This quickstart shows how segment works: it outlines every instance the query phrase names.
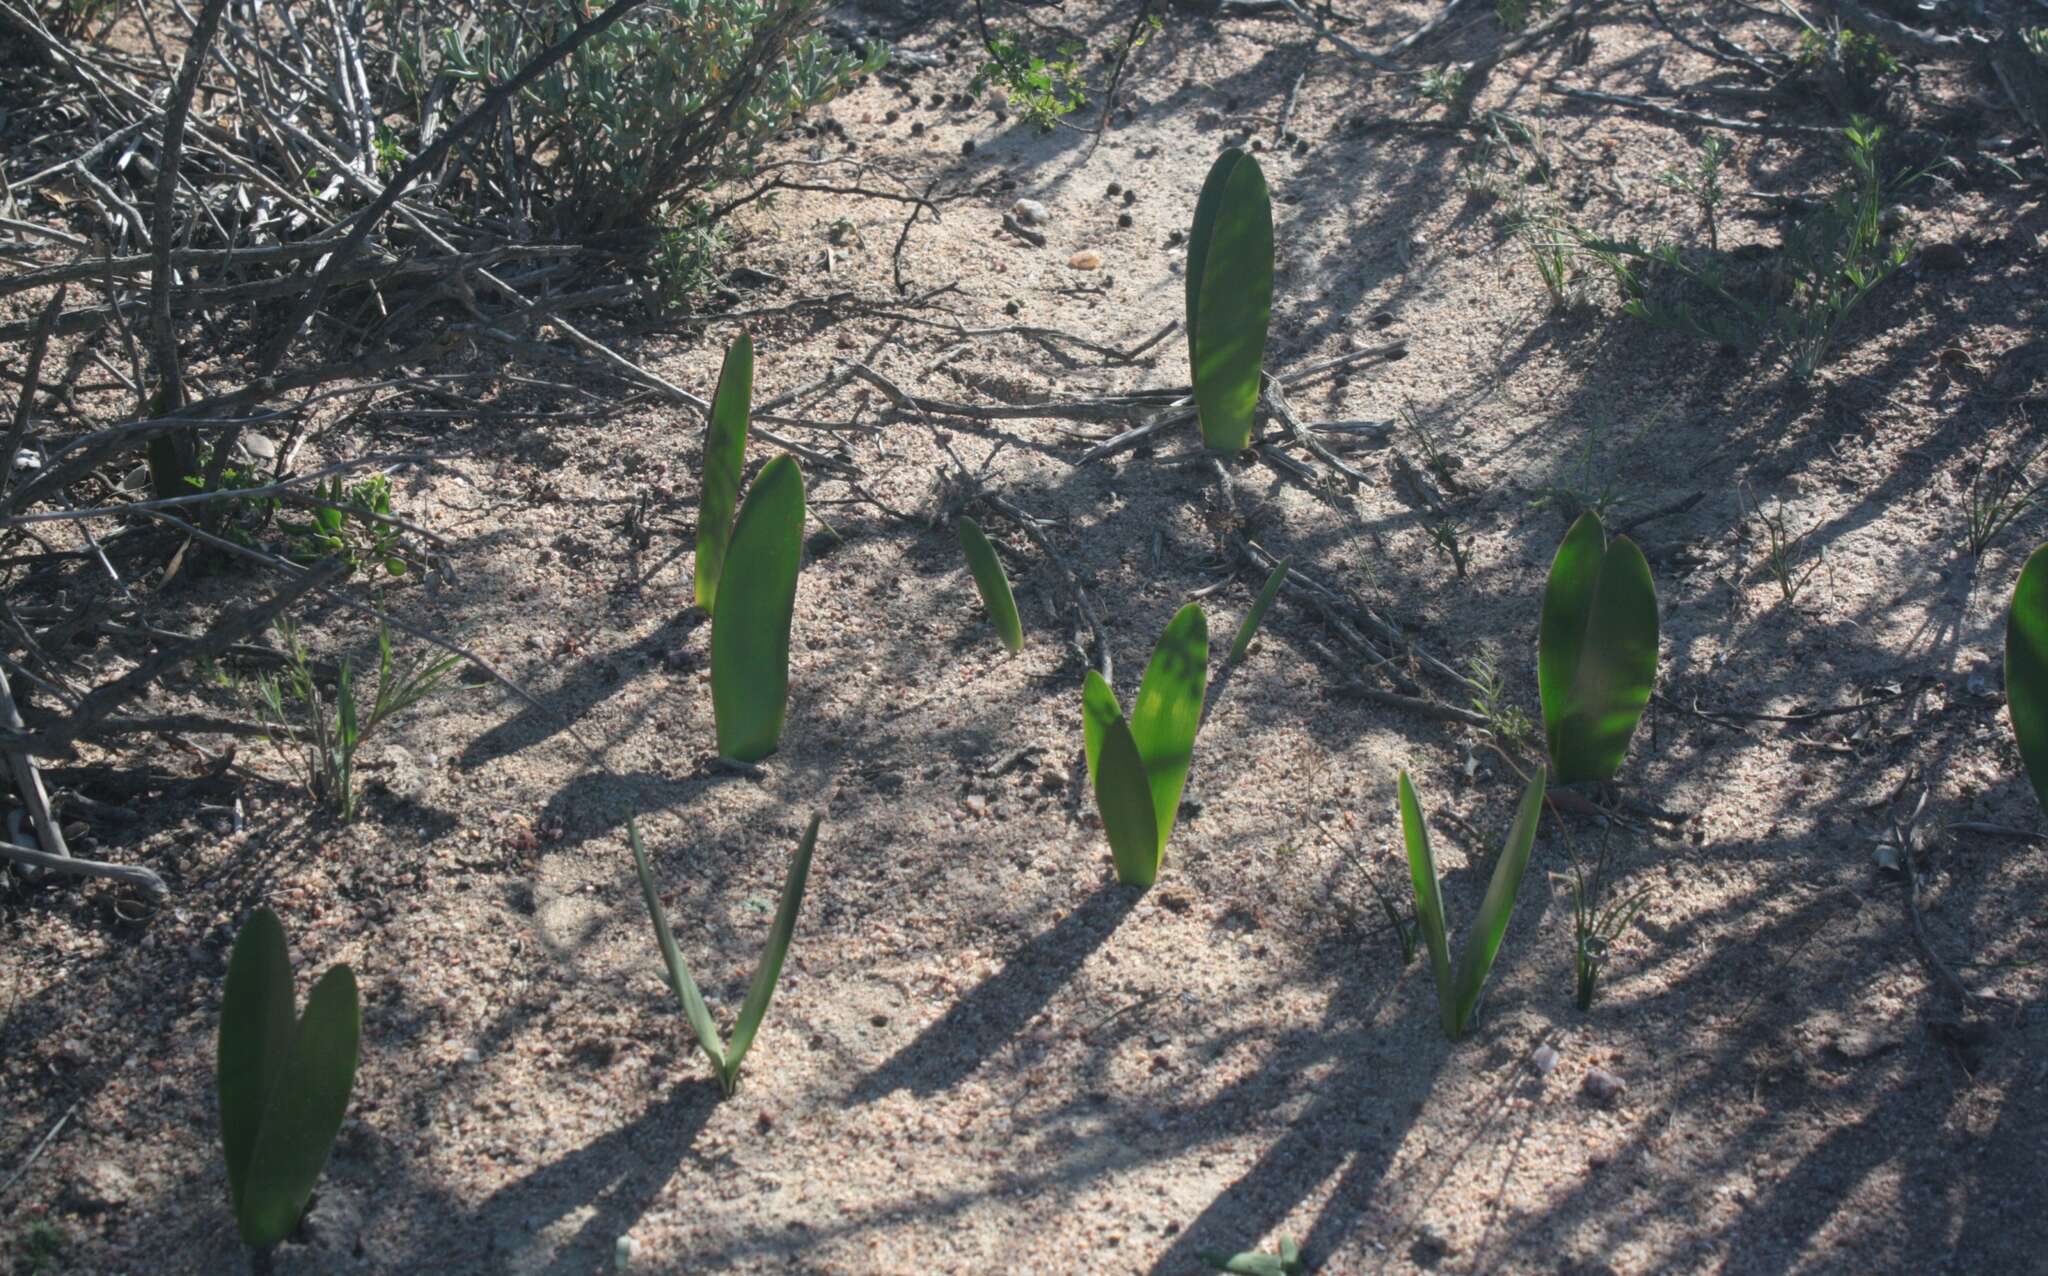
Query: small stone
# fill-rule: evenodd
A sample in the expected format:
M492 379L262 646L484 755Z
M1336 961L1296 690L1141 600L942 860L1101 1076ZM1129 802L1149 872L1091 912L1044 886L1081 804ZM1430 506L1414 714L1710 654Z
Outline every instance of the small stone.
M1123 213L1118 216L1117 224L1120 229L1130 229L1134 224L1134 217L1129 213Z
M614 1271L624 1272L630 1269L639 1249L638 1242L629 1236L619 1236L616 1241L614 1255Z
M960 153L964 156L973 154L976 148L976 142L970 138L962 141L960 149Z
M1582 1092L1593 1101L1604 1104L1613 1103L1626 1089L1626 1083L1616 1074L1602 1067L1595 1066L1586 1073L1581 1088Z
M1034 227L1049 223L1051 216L1049 209L1042 202L1026 198L1020 198L1014 202L1010 209L1011 215L1021 224Z
M1531 1056L1531 1065L1539 1076L1548 1076L1555 1068L1559 1060L1559 1052L1547 1042L1538 1046Z
M1120 183L1112 181L1107 186L1105 192L1105 198L1114 198L1123 194L1123 188Z
M987 814L989 806L988 801L985 797L977 794L970 794L963 801L963 805L970 814L978 818L983 817Z
M1012 299L1006 303L1004 308L1005 313L1013 317L1021 314L1022 304L1019 300Z
M1894 204L1884 209L1880 214L1879 227L1882 232L1888 234L1895 233L1906 225L1910 219L1910 210L1901 204Z
M1086 249L1074 253L1069 259L1068 264L1073 270L1092 271L1100 269L1104 262L1102 254L1096 250Z

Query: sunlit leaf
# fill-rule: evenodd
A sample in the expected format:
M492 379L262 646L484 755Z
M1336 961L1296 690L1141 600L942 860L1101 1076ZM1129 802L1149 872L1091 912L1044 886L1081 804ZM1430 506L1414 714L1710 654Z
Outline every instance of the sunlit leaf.
M785 720L789 672L789 645L796 587L801 561L805 500L803 477L794 459L782 455L765 465L745 499L735 526L713 614L711 646L711 675L717 742L720 756L744 762L758 762L776 749Z
M2008 710L2024 768L2040 802L2048 808L2048 544L2033 552L2024 566L2010 604L2006 629L2005 674Z
M695 605L712 611L733 532L734 509L737 501L749 425L754 362L751 336L743 330L726 352L708 419L704 453L702 491L698 516L694 587Z
M999 637L1012 653L1020 651L1023 644L1021 621L1008 578L994 549L976 522L964 516L958 520L958 536L981 598Z

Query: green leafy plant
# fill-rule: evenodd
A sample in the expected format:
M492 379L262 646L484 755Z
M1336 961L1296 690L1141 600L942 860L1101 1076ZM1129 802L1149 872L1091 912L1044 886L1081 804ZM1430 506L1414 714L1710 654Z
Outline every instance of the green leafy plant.
M1486 720L1486 729L1505 750L1517 752L1532 742L1535 734L1533 725L1525 711L1510 701L1507 695L1505 681L1493 660L1483 654L1475 654L1468 660L1466 678L1471 691L1470 707Z
M385 722L449 687L459 658L451 655L423 664L396 665L388 628L380 625L378 633L378 675L373 696L367 708L359 704L351 660L342 659L331 704L323 698L310 659L290 621L280 620L278 627L288 661L279 673L259 675L255 682L256 699L264 723L280 732L269 737L274 748L295 765L309 794L344 823L357 815L356 756L362 746Z
M1634 919L1648 899L1650 891L1647 886L1626 894L1613 894L1608 874L1613 825L1609 825L1602 838L1600 853L1589 866L1574 843L1567 842L1571 861L1574 938L1575 1002L1581 1011L1590 1009L1613 942Z
M1288 572L1288 563L1282 561L1277 563L1242 622L1228 655L1226 663L1235 664L1243 659L1267 612L1285 583Z
M1555 215L1522 208L1511 220L1510 233L1528 254L1549 298L1552 312L1559 314L1569 311L1579 301L1579 289L1576 281L1578 249L1577 240Z
M2048 489L2048 480L2034 481L2029 473L2044 452L2039 446L1996 460L1981 456L1975 461L1964 503L1964 548L1972 558L1980 557L2001 534L2038 504Z
M1052 57L1036 54L1014 33L998 29L984 32L984 50L988 58L972 80L972 93L985 93L991 84L1000 84L1008 93L1011 105L1033 123L1048 129L1087 103L1085 76L1080 60L1087 47L1072 41L1063 42Z
M2024 768L2040 803L2048 809L2048 544L2034 550L2021 572L2008 612L2005 645L2005 676L2008 711Z
M1498 953L1530 856L1543 806L1546 776L1540 764L1525 791L1456 969L1450 963L1445 914L1439 878L1422 811L1406 770L1397 779L1400 816L1415 895L1417 924L1429 952L1437 990L1442 1027L1448 1039L1459 1040L1470 1025L1486 979Z
M260 1252L276 1245L295 1229L339 1131L356 1073L360 1034L359 995L349 966L333 966L316 982L302 1014L295 1014L292 970L283 927L271 909L259 908L243 926L232 951L225 983L217 1049L217 1094L232 1203L242 1241Z
M712 622L711 673L717 746L722 757L745 763L757 762L776 750L785 719L789 678L789 645L797 581L801 564L805 503L804 478L795 460L785 454L764 466L744 500L732 534Z
M13 1267L16 1276L53 1276L63 1270L65 1255L70 1243L67 1233L59 1226L45 1219L38 1219L27 1224L13 1246L19 1253Z
M408 570L401 531L392 523L392 489L389 479L380 473L345 487L339 475L313 487L306 519L280 521L280 528L289 534L288 557L305 564L332 556L342 558L353 570L380 570L392 576L403 576Z
M1284 1234L1279 1238L1277 1255L1258 1251L1247 1251L1231 1254L1215 1251L1202 1251L1197 1257L1213 1270L1238 1276L1302 1276L1308 1269L1297 1244L1291 1235Z
M656 887L635 820L629 822L629 839L646 905L655 930L670 985L701 1048L712 1063L724 1095L731 1096L737 1088L742 1062L754 1042L773 995L795 931L822 817L822 813L812 815L787 872L780 901L729 1042L723 1042L707 1006L680 953Z
M1707 232L1710 251L1719 252L1718 211L1726 196L1721 181L1721 172L1727 156L1727 144L1721 136L1709 133L1700 144L1698 155L1689 166L1673 166L1659 177L1668 188L1690 196L1695 201Z
M1088 772L1121 882L1147 888L1154 884L1177 816L1206 692L1208 652L1207 620L1199 604L1189 603L1175 615L1156 646L1128 722L1109 684L1094 670L1088 671L1083 694L1084 748Z
M726 352L707 422L694 577L695 605L712 612L732 533L747 440L754 368L753 348L750 335L743 330Z
M992 545L974 520L963 516L958 521L957 534L980 596L1000 639L1013 654L1021 650L1023 643L1021 621L1010 583Z
M1199 195L1190 237L1186 281L1186 320L1195 399L1205 447L1238 452L1248 446L1261 391L1262 361L1269 328L1273 282L1273 236L1270 197L1263 173L1255 158L1233 147L1217 158Z
M1651 694L1658 652L1657 602L1647 562L1633 542L1622 536L1610 542L1598 517L1588 512L1573 524L1554 558L1543 601L1539 634L1539 690L1548 751L1557 782L1609 781L1617 771Z

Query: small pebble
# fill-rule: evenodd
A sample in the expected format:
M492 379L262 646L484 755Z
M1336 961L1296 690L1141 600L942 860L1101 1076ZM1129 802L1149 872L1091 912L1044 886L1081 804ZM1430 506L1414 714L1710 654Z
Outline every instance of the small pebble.
M1626 1083L1616 1074L1602 1067L1595 1066L1587 1071L1580 1090L1589 1098L1603 1104L1613 1102L1626 1088Z
M963 155L970 155L976 150L976 143L972 138L963 140L961 144L960 153Z
M1132 215L1128 213L1123 213L1118 216L1117 224L1119 228L1126 229L1131 228L1134 224L1134 219Z
M1068 264L1072 269L1087 271L1093 271L1101 268L1104 260L1102 254L1097 251L1091 249L1078 251L1069 258Z
M1105 192L1105 198L1111 198L1117 197L1123 193L1123 188L1120 183L1112 181L1107 186Z
M1539 1076L1548 1076L1555 1068L1559 1060L1559 1055L1555 1048L1546 1042L1538 1046L1531 1056L1531 1064Z
M1010 209L1011 215L1021 224L1034 227L1046 224L1050 221L1050 212L1045 204L1025 197L1014 202Z

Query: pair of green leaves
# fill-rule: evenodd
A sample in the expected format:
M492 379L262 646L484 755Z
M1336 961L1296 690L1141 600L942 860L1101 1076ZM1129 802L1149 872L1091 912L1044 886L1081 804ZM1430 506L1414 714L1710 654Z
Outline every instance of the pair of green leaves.
M786 718L789 646L806 508L804 478L796 462L785 454L765 464L734 518L747 437L754 365L751 338L743 331L727 351L708 422L694 587L696 604L712 612L711 665L715 728L720 756L742 762L756 762L775 751Z
M1023 640L1021 621L1010 583L991 543L974 520L963 516L958 520L957 534L980 596L999 637L1013 655L1022 650Z
M2005 674L2008 710L2024 767L2039 801L2048 808L2048 545L2033 552L2024 566L2010 605L2006 627Z
M1615 775L1650 697L1658 655L1657 602L1649 568L1640 550L1624 536L1609 542L1598 516L1588 511L1575 522L1556 553L1544 596L1539 633L1539 691L1553 776L1560 783L1609 780Z
M771 1001L793 937L822 818L822 814L813 814L787 872L780 903L729 1042L723 1043L702 995L684 962L660 900L635 820L629 820L629 837L644 898L665 963L669 983L699 1043L714 1067L723 1093L728 1097L735 1092L743 1059L753 1043Z
M1406 770L1398 778L1398 798L1403 834L1416 900L1416 920L1428 950L1437 989L1442 1026L1447 1037L1455 1041L1466 1031L1505 933L1518 891L1530 858L1543 806L1546 776L1540 765L1525 791L1456 970L1450 963L1444 906L1438 874L1422 812Z
M1154 884L1177 815L1207 692L1208 622L1199 604L1189 603L1175 615L1156 647L1128 722L1109 683L1095 670L1088 672L1083 691L1084 750L1089 774L1120 882L1146 888Z
M1211 449L1238 451L1248 447L1260 394L1262 363L1270 320L1274 267L1270 195L1260 165L1247 153L1231 147L1216 160L1199 195L1191 234L1186 277L1186 318L1194 392L1204 444Z
M262 907L244 925L231 952L217 1045L217 1088L223 1144L234 1211L242 1241L260 1251L281 1242L295 1229L338 1133L352 1088L358 1058L360 1027L358 988L347 965L331 967L317 982L302 1015L296 1015L293 977L283 927L273 911Z

